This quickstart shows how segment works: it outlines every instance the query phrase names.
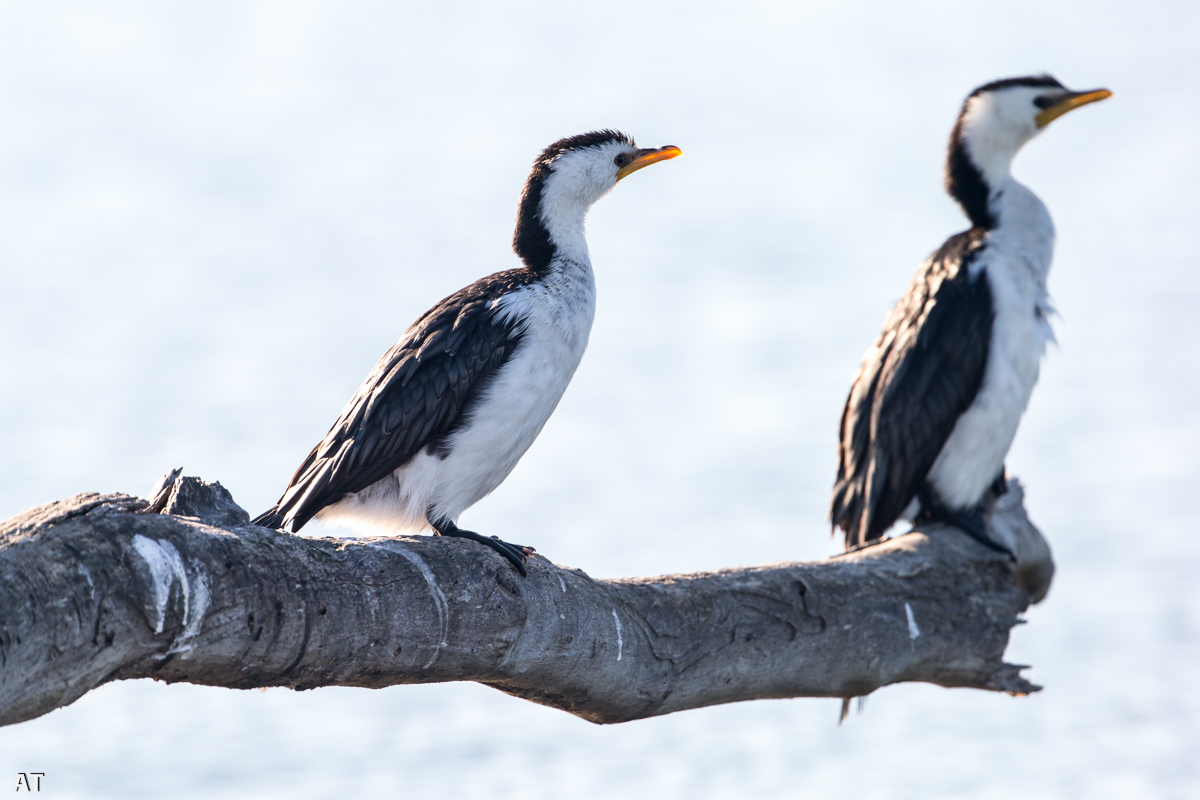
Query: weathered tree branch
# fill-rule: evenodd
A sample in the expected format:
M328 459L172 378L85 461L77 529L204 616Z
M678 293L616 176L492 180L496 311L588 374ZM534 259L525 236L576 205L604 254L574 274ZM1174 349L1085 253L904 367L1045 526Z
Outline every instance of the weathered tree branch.
M126 495L86 494L31 510L0 525L0 725L21 722L66 705L107 681L144 677L234 688L364 686L471 680L605 724L716 704L759 698L858 696L892 683L910 680L1023 694L1038 690L1002 659L1009 631L1027 605L1044 597L1053 572L1048 545L1025 515L1016 481L995 512L996 533L1019 554L1016 566L955 530L923 530L825 561L722 570L714 573L602 581L535 557L525 580L492 550L461 540L427 537L355 539L306 538L252 526L223 487L169 474L151 503Z

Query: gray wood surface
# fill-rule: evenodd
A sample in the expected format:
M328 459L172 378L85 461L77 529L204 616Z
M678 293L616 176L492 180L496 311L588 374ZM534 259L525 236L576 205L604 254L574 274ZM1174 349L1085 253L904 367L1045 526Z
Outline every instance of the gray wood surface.
M1019 554L1016 566L953 529L924 529L821 562L778 564L687 575L601 581L535 556L524 580L494 551L472 542L434 537L347 539L301 537L253 526L222 486L171 472L150 502L127 495L85 494L30 510L0 525L0 725L28 720L70 703L107 681L145 677L243 689L273 685L302 689L336 685L378 688L398 684L470 680L601 723L614 723L710 705L761 698L857 696L895 682L913 681L1024 694L1038 690L1002 659L1010 630L1027 606L1045 596L1054 570L1049 547L1026 516L1016 480L994 513L996 533Z

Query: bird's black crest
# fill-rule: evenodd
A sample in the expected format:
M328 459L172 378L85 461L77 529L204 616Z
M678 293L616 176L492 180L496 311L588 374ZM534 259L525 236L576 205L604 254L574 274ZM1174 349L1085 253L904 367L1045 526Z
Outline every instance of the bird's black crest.
M970 93L967 99L987 92L1016 87L1051 88L1066 89L1063 85L1051 75L1044 73L1040 75L1017 77L998 80L979 86Z
M513 240L513 250L529 268L539 273L546 271L554 255L555 248L546 229L537 213L545 181L551 171L554 160L566 152L605 145L611 142L620 142L636 147L634 139L625 133L606 129L564 138L548 146L536 159L519 200L517 222Z
M567 151L599 146L614 142L621 142L630 146L637 146L632 137L620 131L606 130L595 131L564 138L548 146L536 161L548 163L561 154Z

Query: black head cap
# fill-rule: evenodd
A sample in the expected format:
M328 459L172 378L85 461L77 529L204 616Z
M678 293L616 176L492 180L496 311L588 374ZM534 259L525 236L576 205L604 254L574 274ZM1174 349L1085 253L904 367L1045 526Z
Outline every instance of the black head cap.
M1057 79L1046 73L1039 75L1010 78L998 80L982 85L973 90L966 100L987 92L1016 87L1045 88L1066 89Z
M563 138L546 147L535 161L519 200L517 222L513 240L513 249L529 268L539 272L547 269L554 255L555 247L538 213L545 181L551 171L553 161L566 152L601 146L614 142L620 142L636 148L633 137L621 132L606 129Z

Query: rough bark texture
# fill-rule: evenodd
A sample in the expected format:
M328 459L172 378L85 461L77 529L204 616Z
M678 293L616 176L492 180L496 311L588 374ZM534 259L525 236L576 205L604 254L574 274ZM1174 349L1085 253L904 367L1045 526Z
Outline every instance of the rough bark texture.
M21 722L66 705L107 681L145 677L235 688L361 686L470 680L601 723L619 722L710 705L758 698L859 696L894 682L917 681L1022 694L1038 690L1002 659L1010 630L1026 606L1043 598L1054 570L1048 546L1024 513L1016 481L995 511L996 533L1018 553L1017 566L953 529L926 529L825 561L722 570L714 573L603 581L535 557L524 580L495 552L472 542L432 537L333 539L301 537L253 526L222 486L177 475L168 474L151 502L125 495L86 494L40 507L0 524L0 725Z

